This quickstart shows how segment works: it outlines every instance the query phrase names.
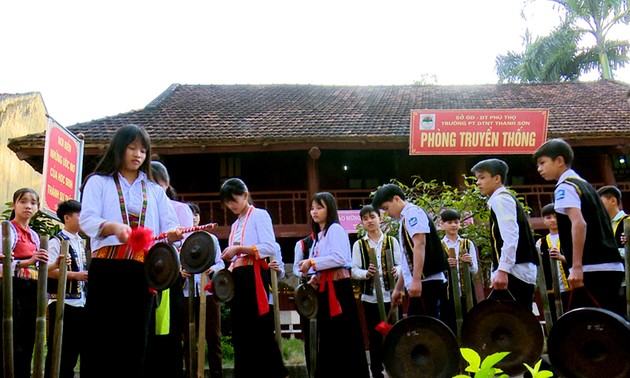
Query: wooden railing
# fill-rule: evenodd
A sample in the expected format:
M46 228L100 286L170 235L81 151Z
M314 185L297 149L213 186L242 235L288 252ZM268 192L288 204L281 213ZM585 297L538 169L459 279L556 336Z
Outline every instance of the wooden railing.
M300 191L273 191L253 193L253 200L256 205L267 210L271 215L274 225L291 225L308 223L310 207L310 199L306 190ZM180 200L187 202L194 202L199 205L202 213L202 222L214 222L222 226L230 225L236 217L222 204L218 193L180 193ZM532 217L540 217L540 211L543 206L553 201L554 184L546 184L544 185L525 185L511 186L519 195L524 197L526 203L532 210ZM329 192L336 197L339 209L359 209L365 204L371 203L371 189L359 189L353 190L347 189L329 190ZM616 185L622 192L626 198L630 196L630 182L621 182ZM594 183L595 188L602 187L603 183Z

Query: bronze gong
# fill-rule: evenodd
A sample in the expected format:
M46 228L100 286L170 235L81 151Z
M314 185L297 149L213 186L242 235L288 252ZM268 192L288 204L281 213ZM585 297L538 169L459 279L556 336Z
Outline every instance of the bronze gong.
M145 257L145 276L150 287L159 291L167 289L175 284L180 274L180 268L177 250L170 244L163 242L159 242L152 246Z
M216 272L215 272L212 278L212 289L213 293L219 301L224 302L230 301L234 296L234 282L232 272L227 269L222 269Z
M548 340L548 352L551 363L563 376L578 377L630 377L630 323L620 316L608 310L597 308L579 308L566 313L558 319L551 330Z
M181 265L188 273L195 274L201 273L209 269L215 261L216 253L215 244L211 234L202 230L190 234L185 240L182 246L180 255L181 257Z
M317 314L318 308L318 304L317 293L315 289L310 284L306 283L298 286L296 290L294 299L296 307L297 312L302 316L311 319L315 318Z
M477 304L468 312L463 321L461 332L461 346L475 350L480 356L482 360L489 355L500 352L511 352L496 365L510 376L518 375L526 371L525 363L533 366L540 359L543 348L544 339L541 326L538 320L531 310L512 300L486 299Z
M450 378L458 373L460 362L460 353L456 337L447 325L439 320L426 316L417 315L405 318L397 322L386 335L384 342L384 365L389 376L393 378L414 378L418 377L435 378L441 377Z

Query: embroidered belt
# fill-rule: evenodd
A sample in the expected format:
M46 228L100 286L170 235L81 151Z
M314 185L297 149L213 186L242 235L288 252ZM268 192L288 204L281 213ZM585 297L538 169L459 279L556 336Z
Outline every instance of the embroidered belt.
M325 274L330 275L332 276L332 280L335 281L342 279L349 278L351 277L351 273L350 269L346 268L332 268L334 269L330 269L322 271L317 272L318 278L323 278L321 277L325 272Z
M21 268L13 270L13 277L24 279L35 280L37 280L39 274L38 269L34 266L31 266L27 267ZM4 276L3 275L3 269L1 269L1 263L0 266L0 277Z
M92 258L114 259L129 260L134 260L139 262L144 263L145 259L146 251L132 251L130 246L127 243L122 245L108 246L100 248L92 253Z
M232 269L244 266L250 266L254 265L254 259L247 257L239 257L232 263L230 268Z

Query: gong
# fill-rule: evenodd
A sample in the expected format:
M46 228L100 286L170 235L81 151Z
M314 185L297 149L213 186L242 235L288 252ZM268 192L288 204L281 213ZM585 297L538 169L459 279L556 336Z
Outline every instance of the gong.
M450 378L458 373L460 362L460 353L456 337L447 325L439 320L426 316L418 315L405 318L397 322L387 334L384 340L384 365L389 376L393 378L414 378L419 377L434 378L441 377Z
M298 286L295 292L294 300L296 307L297 312L302 316L311 319L315 318L317 314L318 308L317 292L310 284L306 283Z
M482 360L489 355L500 352L511 352L496 365L510 376L518 375L526 371L525 363L533 366L540 359L543 348L544 339L541 326L538 320L531 310L512 300L487 299L480 302L470 310L464 318L461 331L461 346L475 350L480 356Z
M150 287L159 291L167 289L175 284L180 274L180 268L177 251L172 245L164 242L159 242L152 246L145 257L145 276Z
M205 231L198 231L189 235L185 240L181 249L181 265L188 273L195 274L205 272L214 263L216 255L215 243L211 234Z
M214 273L212 280L212 289L213 293L219 301L224 302L230 301L234 296L234 282L232 274L228 269L222 269Z
M630 323L620 316L608 310L597 308L579 308L566 313L557 320L550 332L548 339L548 352L551 363L562 375L574 377L630 377Z

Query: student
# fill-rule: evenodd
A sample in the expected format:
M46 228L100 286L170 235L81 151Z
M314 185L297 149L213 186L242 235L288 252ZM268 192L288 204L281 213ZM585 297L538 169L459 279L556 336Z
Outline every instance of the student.
M488 205L490 209L490 219L491 243L493 263L491 278L491 286L494 290L493 297L497 295L496 291L508 290L509 294L507 298L513 298L516 302L521 304L531 311L537 275L538 258L532 231L523 207L516 198L504 185L508 171L508 166L504 161L497 159L488 159L477 163L471 170L477 179L477 184L481 194L488 197Z
M206 290L206 301L205 340L207 351L207 361L211 378L222 378L222 372L221 325L221 304L211 292ZM217 272L225 267L224 261L221 258L221 252L219 241L215 235L210 233L216 253L214 263L208 270L200 274L195 274L193 279L194 285L192 292L192 297L194 309L195 329L198 329L200 309L200 293L203 288L201 286L201 274L208 275L208 282L216 271ZM188 301L191 300L189 279L193 276L184 269L182 269L182 276L185 280L183 292L184 292L184 340L183 347L185 360L190 362L189 341L190 343L189 327L189 305ZM193 226L198 226L200 223L200 210L198 205L194 203L187 203L193 214ZM185 365L185 376L188 377L190 373L188 371L190 364L187 362Z
M230 301L234 352L234 374L236 378L258 376L264 368L265 376L272 378L277 377L286 377L288 372L283 363L279 347L275 340L272 315L269 310L268 293L270 278L266 271L266 259L276 254L276 243L271 219L267 211L252 206L248 189L244 182L237 178L230 178L223 183L220 189L220 196L226 207L238 217L231 227L228 246L221 255L222 259L231 261L231 268L234 280L234 298Z
M571 167L574 155L571 146L562 139L551 139L539 147L533 155L539 174L546 180L557 180L556 188L554 192L554 208L556 212L560 240L567 262L570 267L569 284L572 289L586 288L586 295L573 295L571 308L600 306L625 317L625 311L620 291L624 275L624 267L614 237L610 220L596 191L590 184L579 176Z
M150 167L150 140L145 128L130 124L120 127L114 134L107 150L92 175L88 176L82 190L82 210L80 216L80 227L90 238L92 257L89 268L90 285L86 306L89 326L85 330L85 352L82 356L81 362L89 377L143 377L145 357L151 312L155 297L147 282L145 275L144 258L147 251L134 251L127 242L133 227L140 226L150 229L156 234L167 232L167 241L174 244L183 238L176 214L164 190L153 182Z
M198 204L191 202L187 203L191 210L193 215L193 226L198 226L200 223L200 208Z
M154 306L151 319L147 347L147 354L145 362L145 375L149 377L160 377L177 378L183 376L183 358L184 354L182 342L185 327L184 308L183 279L180 275L175 284L159 293L159 306ZM153 160L151 164L151 171L153 179L165 192L177 216L179 227L190 227L194 224L192 211L187 204L176 200L176 191L170 184L170 176L166 167L161 162Z
M354 296L351 279L351 271L352 261L350 245L347 233L339 223L336 201L332 194L324 191L313 195L310 213L312 220L312 228L315 239L312 258L299 261L300 272L306 274L312 269L316 276L310 281L318 285L318 302L317 325L318 349L315 377L370 377L367 363L357 306Z
M377 190L374 196L372 206L383 210L392 217L399 220L399 239L402 249L401 268L403 280L398 279L391 299L394 306L402 303L403 289L407 290L409 296L408 315L426 315L439 319L439 299L445 297L446 285L446 277L444 273L448 268L447 258L442 248L439 236L434 223L423 209L416 205L405 200L405 195L402 189L394 184L386 184Z
M614 186L604 186L597 190L597 192L610 219L613 232L619 251L622 257L625 252L624 246L625 242L624 227L624 220L630 216L620 209L622 194L618 188Z
M29 225L30 220L39 211L39 195L31 188L22 188L14 192L12 203L13 209L10 218L10 237L12 260L11 266L13 273L12 283L13 287L13 330L14 370L15 378L29 378L31 374L31 362L34 348L36 315L37 308L38 264L42 262L48 262L48 254L46 250L40 248L40 240L38 235ZM0 347L0 359L4 358L2 345ZM2 301L0 301L0 311L3 310ZM0 279L0 290L2 285Z
M394 289L393 284L390 288L390 280L397 280L400 261L400 247L397 240L391 236L384 235L380 227L380 211L370 205L366 205L360 211L361 223L367 234L354 243L352 249L352 278L359 280L361 291L361 298L369 337L370 367L373 378L382 378L384 369L383 362L384 357L383 342L383 335L375 329L381 321L374 282L374 276L379 275L384 305L386 314L390 311L391 301L390 291ZM377 266L371 263L369 253L369 249L374 249ZM393 266L389 266L385 250L391 251Z
M469 264L470 278L468 285L473 289L473 278L478 272L477 252L474 243L469 239L460 237L459 232L461 228L461 216L458 211L451 209L445 209L440 215L442 224L445 234L442 240L442 245L445 252L448 256L449 249L454 249L456 257L447 257L449 267L456 267L458 285L456 290L449 290L443 304L440 319L446 323L456 335L457 334L456 321L456 316L454 308L454 300L460 300L462 305L462 315L466 314L466 301L462 271L463 264ZM474 294L474 290L470 290L473 294L473 304L477 302Z
M553 295L553 281L551 271L550 259L557 260L557 274L563 307L566 311L567 308L570 290L568 282L569 271L566 259L562 252L558 230L556 215L554 208L554 204L551 203L544 206L541 211L543 221L549 232L546 236L542 237L536 242L536 246L542 257L543 267L548 293ZM556 306L550 306L553 318L557 318L556 310Z
M67 277L63 316L64 325L61 341L62 341L61 360L59 371L59 378L74 378L74 370L85 344L84 339L84 333L87 326L85 305L86 301L86 284L88 277L86 252L80 235L79 218L81 210L81 203L72 199L58 203L56 212L57 216L64 224L64 229L49 241L48 249L50 261L56 261L60 254L61 240L68 240L69 248L65 260L67 264ZM47 338L47 351L45 369L45 377L51 377L53 348L55 337L55 324L57 309L59 266L51 263L48 267L48 289L49 297L48 308L49 330Z

